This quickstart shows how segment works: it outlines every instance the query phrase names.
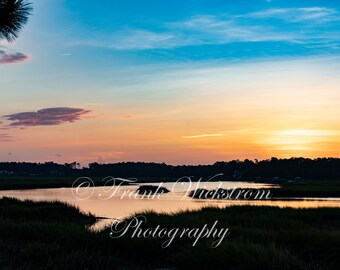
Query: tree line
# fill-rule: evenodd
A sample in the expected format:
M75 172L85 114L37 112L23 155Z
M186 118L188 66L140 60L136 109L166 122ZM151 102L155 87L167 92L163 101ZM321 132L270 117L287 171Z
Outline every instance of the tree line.
M314 159L304 158L294 158L284 159L272 158L264 160L251 160L247 159L243 160L222 161L209 165L170 165L163 163L131 162L124 162L107 164L91 163L86 167L81 168L79 163L75 162L71 163L60 164L52 162L39 163L17 162L4 162L0 163L0 175L23 176L74 176L103 177L107 176L120 177L165 177L169 178L186 176L203 177L207 177L222 173L224 179L239 180L288 179L340 179L340 158L318 158Z

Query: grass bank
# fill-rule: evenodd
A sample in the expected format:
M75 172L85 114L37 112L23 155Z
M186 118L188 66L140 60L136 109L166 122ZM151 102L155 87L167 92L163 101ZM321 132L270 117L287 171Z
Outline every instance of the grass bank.
M142 213L148 222L143 227L155 227L159 225L166 228L199 228L218 220L220 227L229 227L230 234L217 249L211 249L212 239L201 239L195 247L191 246L193 241L189 238L176 239L170 247L162 250L161 245L164 239L136 239L127 234L123 238L113 239L109 237L109 229L99 233L87 231L86 226L93 223L95 219L92 215L81 213L78 209L59 202L34 202L5 198L0 200L0 261L1 269L164 269L211 269L256 270L277 269L336 270L340 264L340 209L332 208L308 209L283 209L272 207L238 206L223 209L207 208L200 211L178 213L173 215L159 214L150 212Z
M313 198L322 197L340 197L340 180L322 180L324 181L318 180L301 180L299 181L295 181L291 182L287 181L281 184L281 188L275 189L272 191L273 197L309 197Z
M71 187L76 179L81 178L77 176L73 177L65 177L57 176L53 177L31 176L0 176L0 190L7 190L30 189L55 188L67 187ZM138 178L138 183L157 182L163 181L164 182L175 182L178 178L167 178L151 177L149 178ZM90 177L95 186L101 186L105 185L106 181L105 182L105 177ZM116 184L118 184L120 180L116 180ZM113 183L111 179L111 183Z
M278 188L261 189L260 197L265 199L268 192L268 190L270 194L269 199L294 198L340 198L340 180L335 179L333 180L308 180L290 181L286 180L266 182L268 184L274 184L278 186ZM236 197L239 199L245 199L249 200L256 199L256 195L259 190L257 189L245 188L247 189L224 189L220 188L211 190L203 189L192 190L189 194L190 197L200 199L236 199ZM254 196L244 196L246 191ZM241 191L241 196L237 197L237 196Z

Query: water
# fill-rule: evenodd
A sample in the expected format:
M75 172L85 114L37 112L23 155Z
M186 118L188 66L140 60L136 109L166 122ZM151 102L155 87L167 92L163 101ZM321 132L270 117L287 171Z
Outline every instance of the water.
M301 208L332 207L340 207L340 200L336 198L303 199L295 200L293 198L273 201L267 200L256 201L232 200L203 200L192 199L187 196L187 192L196 188L202 188L213 189L218 187L227 188L271 188L276 186L266 184L262 184L243 182L202 182L197 187L195 183L161 183L143 183L143 185L160 185L169 189L171 192L157 196L155 195L148 198L142 198L135 192L139 185L135 185L115 187L95 187L91 190L93 193L88 199L78 199L74 197L75 190L71 188L38 189L28 190L16 190L0 191L0 197L12 197L20 199L41 200L53 201L58 200L77 206L84 212L90 212L96 216L106 218L101 220L92 227L92 229L100 229L104 226L112 222L112 219L127 217L137 212L148 210L153 210L158 212L173 213L183 210L193 210L208 206L221 207L236 205L260 205L284 207ZM89 190L80 187L78 195L88 195Z

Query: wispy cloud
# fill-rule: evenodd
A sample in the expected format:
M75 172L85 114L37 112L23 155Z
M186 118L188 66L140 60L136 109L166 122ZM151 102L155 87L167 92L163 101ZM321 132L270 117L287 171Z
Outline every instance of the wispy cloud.
M78 108L58 107L56 108L48 108L44 109L34 112L23 112L4 116L8 120L13 122L9 126L21 126L25 127L34 126L59 125L68 122L74 122L81 119L82 116L90 112L90 110L82 109Z
M110 37L106 37L104 42L102 37L95 40L75 43L76 45L78 44L108 48L116 50L137 50L160 49L166 49L190 45L196 42L200 42L200 41L189 38L182 34L169 31L161 32L155 32L150 30L142 29L125 29L124 31L120 31L115 33Z
M257 24L246 24L238 21L235 16L227 15L216 16L208 15L201 15L193 17L190 19L182 22L178 22L170 24L172 27L189 31L193 34L199 35L204 40L203 43L214 44L224 44L234 42L245 42L268 41L285 41L295 39L295 35L279 31L275 31L267 25Z
M189 139L201 138L210 137L220 137L225 135L223 134L202 134L198 135L184 136L182 136L182 138Z
M0 47L0 64L9 64L25 62L25 61L29 60L29 56L22 53L13 51L8 49L8 48L1 46Z
M114 33L100 37L90 41L80 42L82 44L110 48L116 50L135 50L168 49L189 46L216 44L227 44L235 42L258 42L265 41L299 43L307 43L311 40L316 40L318 39L331 41L339 34L340 30L334 25L330 27L332 35L328 35L318 28L324 23L335 23L340 20L338 10L325 7L306 7L304 8L292 8L268 9L255 12L240 14L205 14L194 16L182 21L166 22L159 25L156 30L151 25L149 28L141 29L126 28ZM309 25L304 30L307 23Z
M323 7L309 7L305 8L287 8L273 9L269 9L262 11L250 13L243 15L237 17L260 19L261 18L272 18L285 20L289 22L297 22L310 21L313 23L317 23L331 21L339 20L338 14L337 10L329 8Z
M150 31L139 29L133 29L135 30L130 30L124 33L117 33L118 37L117 42L112 43L112 47L116 49L137 49L135 48L144 49L151 49L156 47L163 48L168 48L176 44L176 38L173 34L169 33L157 33Z

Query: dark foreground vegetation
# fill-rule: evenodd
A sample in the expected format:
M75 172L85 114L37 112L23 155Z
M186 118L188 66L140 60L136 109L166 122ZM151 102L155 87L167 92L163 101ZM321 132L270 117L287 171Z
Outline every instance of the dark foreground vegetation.
M61 203L33 202L5 198L0 200L0 269L197 269L268 270L276 269L337 270L340 263L340 209L332 208L306 209L283 209L272 207L239 206L222 209L208 208L193 212L184 212L173 215L158 214L149 212L143 214L147 217L146 227L154 227L158 225L168 228L200 228L207 224L211 225L215 220L219 220L219 227L229 227L231 233L215 250L210 247L212 239L201 239L195 247L191 247L193 240L188 238L176 239L170 247L164 249L160 247L164 239L132 239L128 233L124 238L113 239L109 237L109 230L97 233L88 231L85 225L93 222L95 217L80 212L76 209Z

